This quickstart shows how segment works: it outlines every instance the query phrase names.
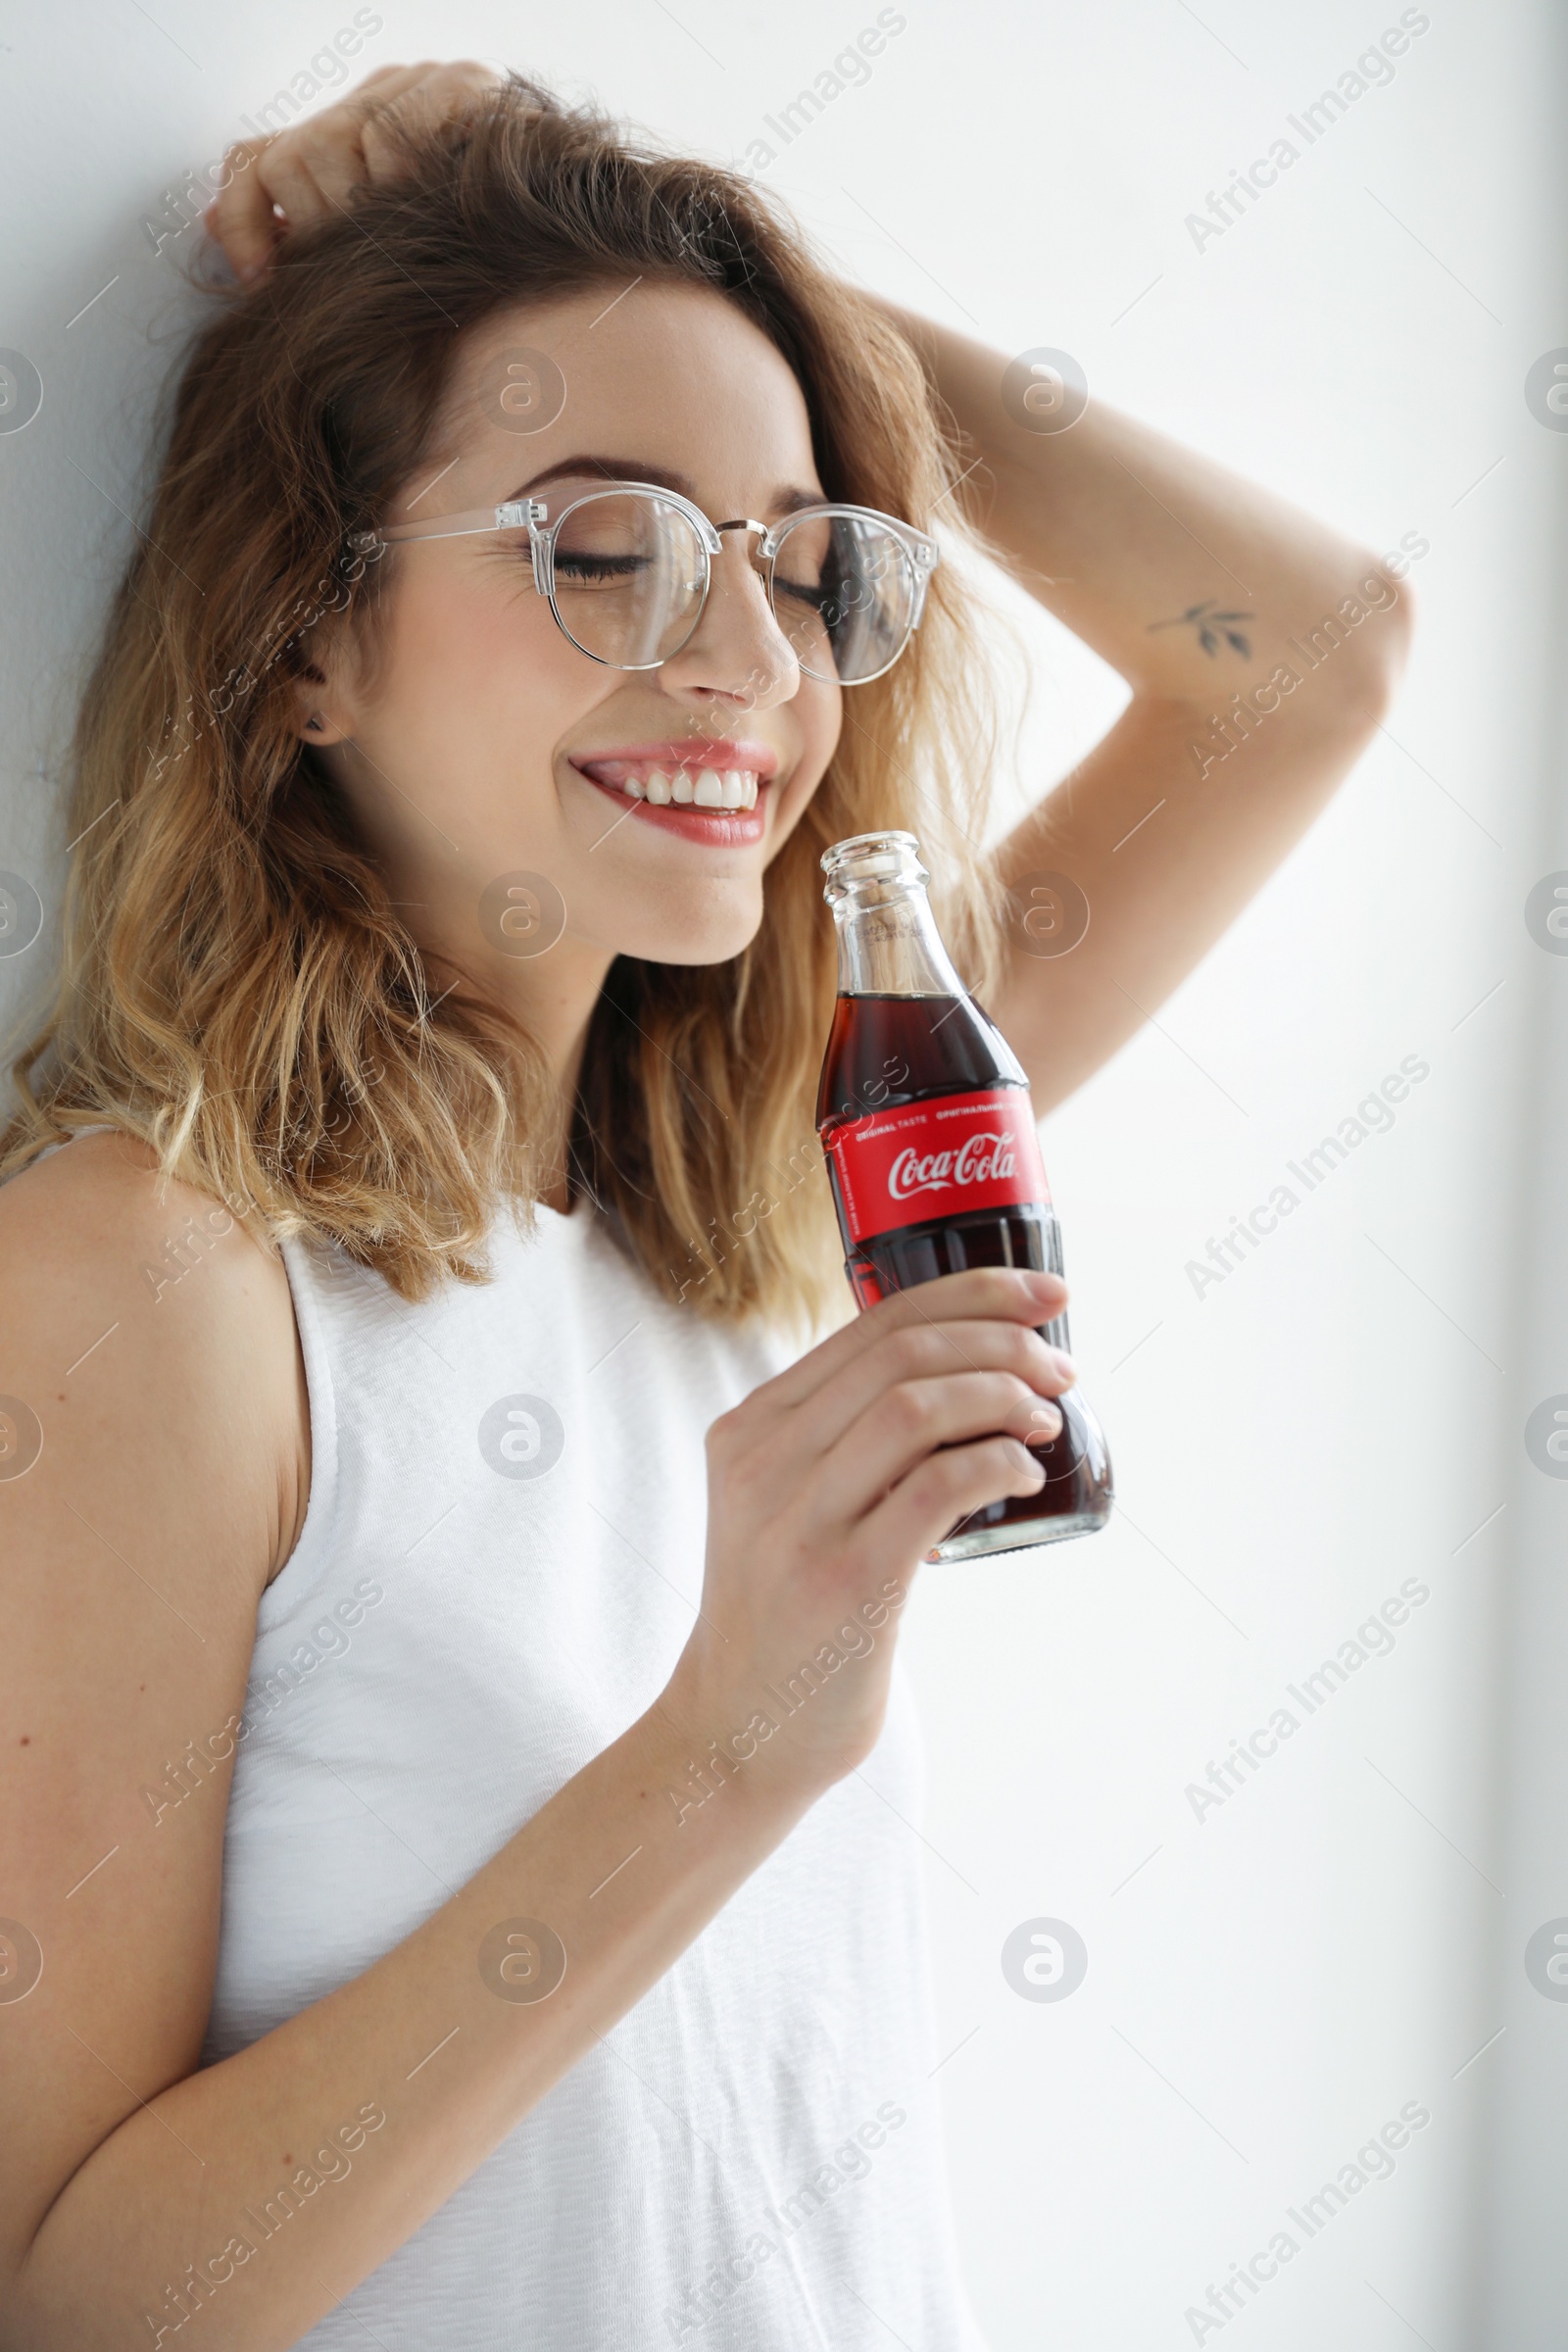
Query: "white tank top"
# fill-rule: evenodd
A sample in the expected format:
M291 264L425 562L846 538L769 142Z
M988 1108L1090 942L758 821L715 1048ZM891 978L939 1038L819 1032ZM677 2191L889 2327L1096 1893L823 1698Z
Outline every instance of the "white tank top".
M593 1212L541 1210L532 1240L498 1219L489 1286L449 1285L414 1307L340 1253L292 1241L282 1248L307 1365L313 1454L309 1510L296 1551L263 1596L225 1833L220 1958L203 2063L228 2056L360 1973L411 1933L660 1694L687 1639L701 1595L706 1525L705 1433L712 1419L799 1352L762 1326L717 1328L659 1295ZM897 1660L886 1729L862 1770L830 1788L661 1980L413 2236L301 2341L313 2351L639 2352L673 2343L714 2352L985 2351L957 2276L942 2163L921 1868L922 1758L912 1692Z

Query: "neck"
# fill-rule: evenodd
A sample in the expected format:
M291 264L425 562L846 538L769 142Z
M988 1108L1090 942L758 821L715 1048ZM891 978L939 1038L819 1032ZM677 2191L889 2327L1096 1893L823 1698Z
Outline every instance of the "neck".
M435 995L446 985L507 1011L525 1030L543 1057L556 1089L564 1119L568 1115L578 1087L588 1029L612 955L597 945L564 934L550 949L535 956L511 956L476 939L471 911L458 912L435 902L415 906L405 903L400 911L416 946L434 968L444 968L449 977L435 985ZM565 1168L540 1190L546 1205L564 1211L571 1205Z

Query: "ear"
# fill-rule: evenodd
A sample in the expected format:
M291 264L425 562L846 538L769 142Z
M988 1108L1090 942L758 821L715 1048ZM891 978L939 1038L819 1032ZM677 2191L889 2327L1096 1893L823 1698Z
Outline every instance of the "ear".
M318 659L307 660L302 675L295 683L296 730L306 744L319 748L351 738L355 723L351 700L337 674L339 663L331 662L331 676Z

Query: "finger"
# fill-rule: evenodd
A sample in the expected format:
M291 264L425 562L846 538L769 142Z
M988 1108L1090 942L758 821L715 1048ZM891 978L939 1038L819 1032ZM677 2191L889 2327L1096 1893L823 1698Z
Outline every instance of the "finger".
M439 69L427 61L408 66L394 66L381 69L358 84L330 109L313 121L319 122L339 115L351 115L359 129L376 114L394 106Z
M352 189L371 176L362 143L365 115L346 106L336 107L286 134L291 144L282 161L283 170L302 171L319 198L320 210L310 214L302 210L298 218L285 197L281 197L291 229L330 211L339 212L345 208Z
M408 93L411 100L416 94L421 104L427 99L433 111L464 108L503 85L505 76L494 68L475 59L461 59L420 66Z
M337 209L330 204L311 172L303 139L299 131L291 130L281 134L262 151L255 167L256 176L270 203L280 208L285 218L281 223L273 221L273 250L284 233L313 225Z
M369 178L379 182L398 176L403 139L417 137L474 111L502 79L493 70L471 61L462 61L435 70L401 92L378 94L377 102L367 112L360 140Z
M882 1395L824 1456L810 1482L813 1514L835 1531L857 1527L893 1487L938 1450L996 1435L1046 1443L1063 1426L1060 1411L1012 1375L1002 1371L967 1373L902 1384Z
M797 1405L893 1330L964 1318L1004 1318L1035 1325L1060 1315L1069 1295L1060 1276L1015 1268L989 1267L944 1276L889 1297L840 1329L765 1386L772 1401L785 1406Z
M256 170L257 160L269 142L261 138L236 143L225 152L224 165L230 175L205 217L208 230L223 251L237 276L245 279L261 272L270 263L277 232L270 200Z
M796 1408L790 1419L791 1452L823 1455L895 1386L949 1377L963 1372L1006 1372L1024 1383L1035 1397L1054 1397L1072 1384L1076 1374L1070 1358L1050 1345L1029 1325L1006 1319L968 1320L910 1326L889 1333L848 1364Z
M334 104L333 113L338 107L355 108L367 113L372 106L392 101L413 87L424 76L439 70L429 60L408 65L388 65L366 76Z
M998 1436L935 1454L911 1469L861 1523L860 1536L878 1557L922 1560L956 1524L979 1508L1009 1496L1039 1494L1045 1483L1044 1471L1015 1437Z
M383 77L371 76L339 102L368 122L378 117L406 115L408 119L440 120L444 113L462 111L487 90L501 85L501 75L476 61L455 61L439 64L427 61L409 67L392 69Z
M363 77L346 95L345 103L351 102L376 86L394 79L406 82L426 69L421 66L406 66L387 64L374 70Z

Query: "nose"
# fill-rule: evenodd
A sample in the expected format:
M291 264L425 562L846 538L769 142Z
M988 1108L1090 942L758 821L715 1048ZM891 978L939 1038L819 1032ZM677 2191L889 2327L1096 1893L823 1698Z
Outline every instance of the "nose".
M751 710L765 710L792 700L800 688L801 666L771 609L763 579L753 560L753 535L750 527L724 527L720 554L712 559L709 592L697 628L679 652L664 662L658 674L669 693L684 698L700 695Z

